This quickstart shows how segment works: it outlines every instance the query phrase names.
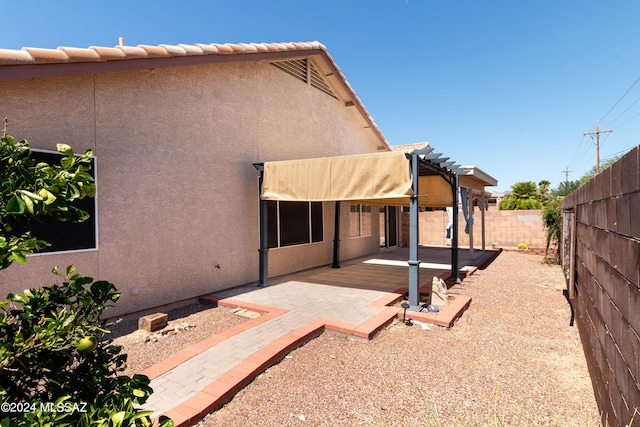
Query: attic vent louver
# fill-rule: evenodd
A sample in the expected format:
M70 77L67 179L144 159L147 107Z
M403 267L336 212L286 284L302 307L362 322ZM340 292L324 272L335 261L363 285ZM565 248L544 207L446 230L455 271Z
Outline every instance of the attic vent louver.
M339 99L338 98L311 62L307 59L299 59L293 60L271 62L272 65L286 72L294 77L331 96L334 98Z

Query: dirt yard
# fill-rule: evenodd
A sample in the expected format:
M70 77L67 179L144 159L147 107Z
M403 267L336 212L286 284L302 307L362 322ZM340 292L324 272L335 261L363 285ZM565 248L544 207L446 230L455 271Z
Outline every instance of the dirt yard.
M599 417L577 329L569 326L570 308L562 293L565 284L559 267L543 265L541 255L507 251L500 254L492 264L450 289L450 293L467 295L473 298L471 305L451 330L431 325L393 323L369 342L328 332L295 350L279 363L265 371L224 406L210 414L200 423L200 427L243 426L436 426L489 426L508 425L535 426L574 426L599 425ZM186 330L151 343L142 343L138 333L125 335L132 330L131 324L120 324L116 332L123 335L117 340L129 355L129 373L140 371L176 351L244 320L227 309L194 306L172 313L171 323L190 323Z

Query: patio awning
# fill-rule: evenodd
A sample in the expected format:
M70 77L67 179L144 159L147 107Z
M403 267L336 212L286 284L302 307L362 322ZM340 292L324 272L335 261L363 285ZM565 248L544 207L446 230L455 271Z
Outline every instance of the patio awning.
M380 153L271 162L264 162L264 175L261 198L265 200L294 201L342 201L372 205L409 206L410 199L414 194L410 160L405 153L397 151ZM419 187L418 204L424 207L446 207L452 204L451 185L438 174L419 176Z
M259 163L253 165L261 171L260 182L260 275L259 286L267 286L268 272L268 212L267 201L328 201L383 205L409 206L409 234L410 258L407 262L409 269L409 309L421 311L419 297L418 218L418 206L433 207L454 206L454 236L452 242L452 278L458 281L457 238L458 175L460 171L458 166L440 153L435 153L427 143L403 147L397 151L346 156ZM336 203L336 220L334 244L334 265L340 265L336 262L339 252L339 203Z

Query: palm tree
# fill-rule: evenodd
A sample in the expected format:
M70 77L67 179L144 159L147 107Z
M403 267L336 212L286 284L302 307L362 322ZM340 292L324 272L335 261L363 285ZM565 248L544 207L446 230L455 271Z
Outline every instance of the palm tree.
M503 210L526 209L542 209L542 204L539 199L538 190L536 184L532 181L527 182L518 182L512 186L512 192L499 203L499 209Z
M550 181L546 180L541 180L538 184L538 190L541 196L545 199L549 197L549 188L551 184Z

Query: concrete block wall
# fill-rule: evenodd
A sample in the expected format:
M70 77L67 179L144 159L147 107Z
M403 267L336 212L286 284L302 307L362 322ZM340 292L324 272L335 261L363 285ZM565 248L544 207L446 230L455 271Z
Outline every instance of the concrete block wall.
M575 214L575 236L571 235L571 227L563 227L563 241L575 240L575 296L573 302L578 326L595 394L603 419L610 426L623 426L628 424L635 415L635 422L640 421L640 361L640 145L566 198L562 204L566 224L570 224ZM569 277L568 264L565 260L565 271ZM565 252L569 245L564 243Z
M506 248L514 248L520 243L524 243L531 248L546 248L546 231L543 224L540 210L500 210L492 205L485 213L485 230L486 248L490 249L495 242L495 247ZM428 212L420 212L419 217L419 226L420 244L429 245L442 245L446 243L445 232L448 221L446 211L442 210ZM474 213L474 224L473 231L475 248L480 248L482 240L481 213L476 206ZM464 247L469 245L469 237L464 231L465 222L461 210L459 216L459 246ZM403 213L403 221L408 225L408 213Z

